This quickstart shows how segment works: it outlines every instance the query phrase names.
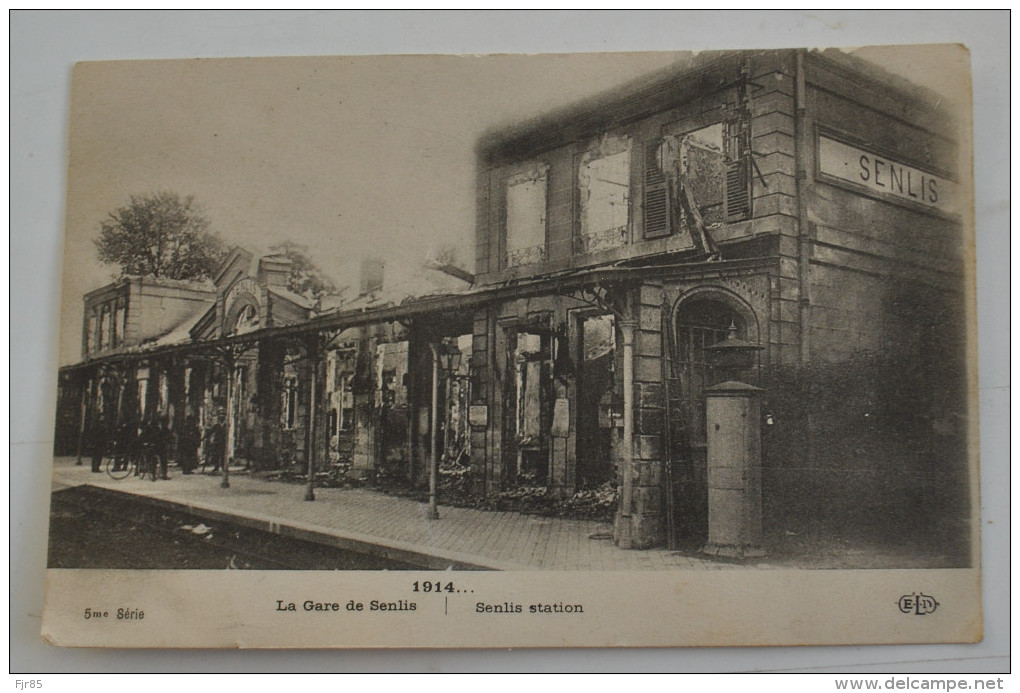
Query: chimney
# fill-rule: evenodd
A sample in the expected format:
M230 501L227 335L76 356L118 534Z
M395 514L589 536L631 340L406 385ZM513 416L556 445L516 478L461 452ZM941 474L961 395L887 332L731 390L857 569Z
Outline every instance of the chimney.
M365 296L379 292L383 286L384 261L376 258L366 258L362 260L360 272L360 279L359 296Z
M289 277L293 264L292 260L284 255L273 255L260 258L258 268L258 280L267 286L286 289Z

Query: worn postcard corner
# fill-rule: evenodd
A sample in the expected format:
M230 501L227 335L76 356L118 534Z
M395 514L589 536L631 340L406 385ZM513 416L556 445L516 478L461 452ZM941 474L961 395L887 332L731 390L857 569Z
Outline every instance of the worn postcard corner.
M831 49L560 55L349 57L83 63L75 67L71 111L66 241L44 637L52 645L95 647L610 647L974 642L981 639L971 101L968 52L960 45Z

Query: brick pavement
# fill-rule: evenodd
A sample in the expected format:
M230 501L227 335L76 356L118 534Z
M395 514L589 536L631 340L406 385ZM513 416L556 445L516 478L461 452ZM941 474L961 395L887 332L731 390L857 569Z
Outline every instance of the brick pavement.
M171 480L154 482L130 477L120 480L89 472L88 460L79 468L70 457L54 459L53 489L87 484L105 489L147 497L152 502L185 506L192 512L211 519L223 519L313 541L402 560L432 568L478 568L504 570L628 570L767 568L765 563L741 565L719 562L660 549L638 551L618 549L606 535L611 535L611 524L444 506L439 506L440 520L426 520L425 505L414 500L386 495L369 489L315 489L315 502L304 501L305 488L301 485L256 479L232 472L229 489L219 488L219 476L183 475L173 469Z

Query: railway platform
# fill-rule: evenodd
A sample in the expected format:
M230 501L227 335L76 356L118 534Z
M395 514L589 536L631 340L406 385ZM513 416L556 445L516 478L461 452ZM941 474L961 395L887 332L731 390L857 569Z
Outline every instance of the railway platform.
M429 569L552 570L624 571L631 570L716 570L770 567L764 562L737 564L711 560L662 549L636 551L619 549L611 542L612 526L606 523L453 507L439 504L439 520L427 519L427 506L413 499L396 497L366 488L316 488L314 501L304 501L305 485L257 479L232 468L229 488L220 488L220 477L204 474L184 475L172 468L170 480L153 481L134 477L116 480L104 473L92 473L87 463L77 467L73 456L54 459L53 489L85 485L128 494L212 520L225 520L265 531L422 566Z

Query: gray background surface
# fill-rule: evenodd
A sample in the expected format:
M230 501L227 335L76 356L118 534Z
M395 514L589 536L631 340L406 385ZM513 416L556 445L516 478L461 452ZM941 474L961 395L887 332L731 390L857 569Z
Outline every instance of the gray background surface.
M1008 288L1009 170L1009 15L1005 12L838 12L830 11L734 12L185 12L15 11L10 13L10 285L11 289L10 664L11 672L302 671L634 671L1003 672L1009 668L1009 423ZM982 539L986 641L977 645L754 649L284 652L68 650L45 646L38 637L43 600L50 461L55 398L68 110L72 64L82 60L299 55L619 51L850 45L962 42L972 50L974 83L980 375Z

